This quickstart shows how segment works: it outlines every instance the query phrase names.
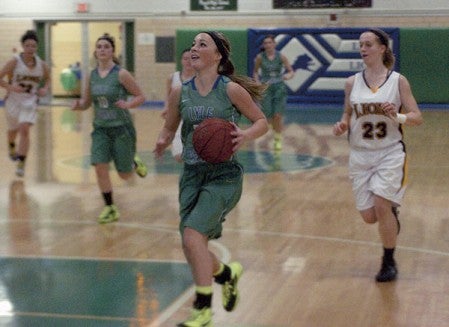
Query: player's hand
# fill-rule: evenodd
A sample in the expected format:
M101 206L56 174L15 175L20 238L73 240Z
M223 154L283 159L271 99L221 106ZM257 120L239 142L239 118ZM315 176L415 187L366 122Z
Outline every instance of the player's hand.
M9 85L8 90L8 92L25 93L26 92L26 88L20 85Z
M130 109L129 103L127 101L123 100L119 100L115 102L115 106L116 106L121 109Z
M47 95L47 89L45 88L39 88L37 92L37 94L39 97L43 97Z
M396 107L394 103L385 102L381 104L381 107L387 116L392 119L395 119L397 115L397 111Z
M163 155L166 148L171 144L174 137L175 133L168 130L164 127L160 133L156 142L156 144L154 150L152 151L156 158L157 159L161 158Z
M231 132L232 137L233 135L232 143L234 144L233 149L234 154L248 139L244 130L240 129L235 123L231 122L231 123L234 127L234 131Z
M160 159L163 155L167 146L168 146L166 142L163 139L159 138L153 151L152 151L155 156L156 159Z
M348 126L346 122L340 121L333 125L333 133L335 136L339 136L343 134L348 130Z
M81 99L77 99L74 101L73 102L71 106L71 110L83 110L83 104Z

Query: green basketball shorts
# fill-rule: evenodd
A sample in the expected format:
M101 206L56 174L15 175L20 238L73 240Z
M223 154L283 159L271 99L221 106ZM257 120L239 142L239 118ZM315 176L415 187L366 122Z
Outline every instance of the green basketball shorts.
M205 235L210 239L215 239L220 237L222 232L222 225L225 220L225 216L236 206L242 194L243 176L243 168L237 161L227 161L227 162L216 164L203 163L192 165L185 164L183 172L179 184L179 191L180 215L181 219L180 226L180 231L182 236L185 227L189 227Z

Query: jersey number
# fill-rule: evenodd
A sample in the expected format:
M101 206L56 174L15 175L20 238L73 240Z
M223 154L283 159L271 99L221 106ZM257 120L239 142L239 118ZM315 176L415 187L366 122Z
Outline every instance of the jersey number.
M108 108L109 106L108 99L104 96L99 96L97 99L99 107L102 108Z
M384 122L378 122L378 123L374 125L373 123L369 122L365 122L363 125L363 130L364 130L363 134L363 138L368 139L375 139L373 138L381 139L386 137L387 135L387 124Z
M24 88L24 92L29 93L31 93L31 91L33 87L33 85L29 84L22 83L18 84L23 88Z

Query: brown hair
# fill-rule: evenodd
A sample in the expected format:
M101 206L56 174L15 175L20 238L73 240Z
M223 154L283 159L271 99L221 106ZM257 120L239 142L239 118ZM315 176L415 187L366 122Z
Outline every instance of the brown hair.
M231 50L231 46L229 41L222 33L215 31L205 31L201 33L207 33L213 40L219 52L222 56L218 68L218 74L224 75L228 77L233 81L241 85L250 94L253 99L257 101L261 100L263 93L266 89L268 85L259 84L255 82L255 80L246 76L234 74L235 69L234 65L230 59Z
M37 34L34 30L27 30L21 38L21 43L23 43L27 40L30 39L36 41L36 43L38 43L38 39Z
M96 44L101 40L104 40L110 43L113 49L113 53L115 53L115 41L114 37L113 37L107 33L105 33L97 39ZM118 58L114 55L113 56L113 62L118 65L120 64L120 62ZM95 53L94 51L94 56L96 59Z
M386 48L383 58L383 63L387 68L391 70L394 66L395 61L395 57L392 51L389 46L389 36L387 33L380 29L376 28L372 28L367 31L373 33L376 37L377 40L380 44L385 46Z

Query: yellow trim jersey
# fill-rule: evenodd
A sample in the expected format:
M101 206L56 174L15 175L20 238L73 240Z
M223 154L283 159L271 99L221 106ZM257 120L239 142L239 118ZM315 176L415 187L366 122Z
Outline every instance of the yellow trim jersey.
M350 96L350 103L352 110L350 125L349 142L352 148L370 150L383 149L393 145L401 141L403 137L400 124L385 115L381 107L382 103L387 102L394 103L399 113L401 108L401 103L399 89L399 80L400 74L396 72L391 72L384 83L374 91L368 86L363 76L363 72L359 72L355 76L354 84Z
M16 61L16 65L13 74L11 83L14 85L20 85L25 88L26 92L16 93L18 92L9 92L8 97L16 101L30 101L31 103L36 102L37 98L37 91L41 82L42 82L44 74L44 70L43 66L42 61L37 55L34 56L35 60L35 66L31 68L26 65L22 59L20 54L14 55Z

